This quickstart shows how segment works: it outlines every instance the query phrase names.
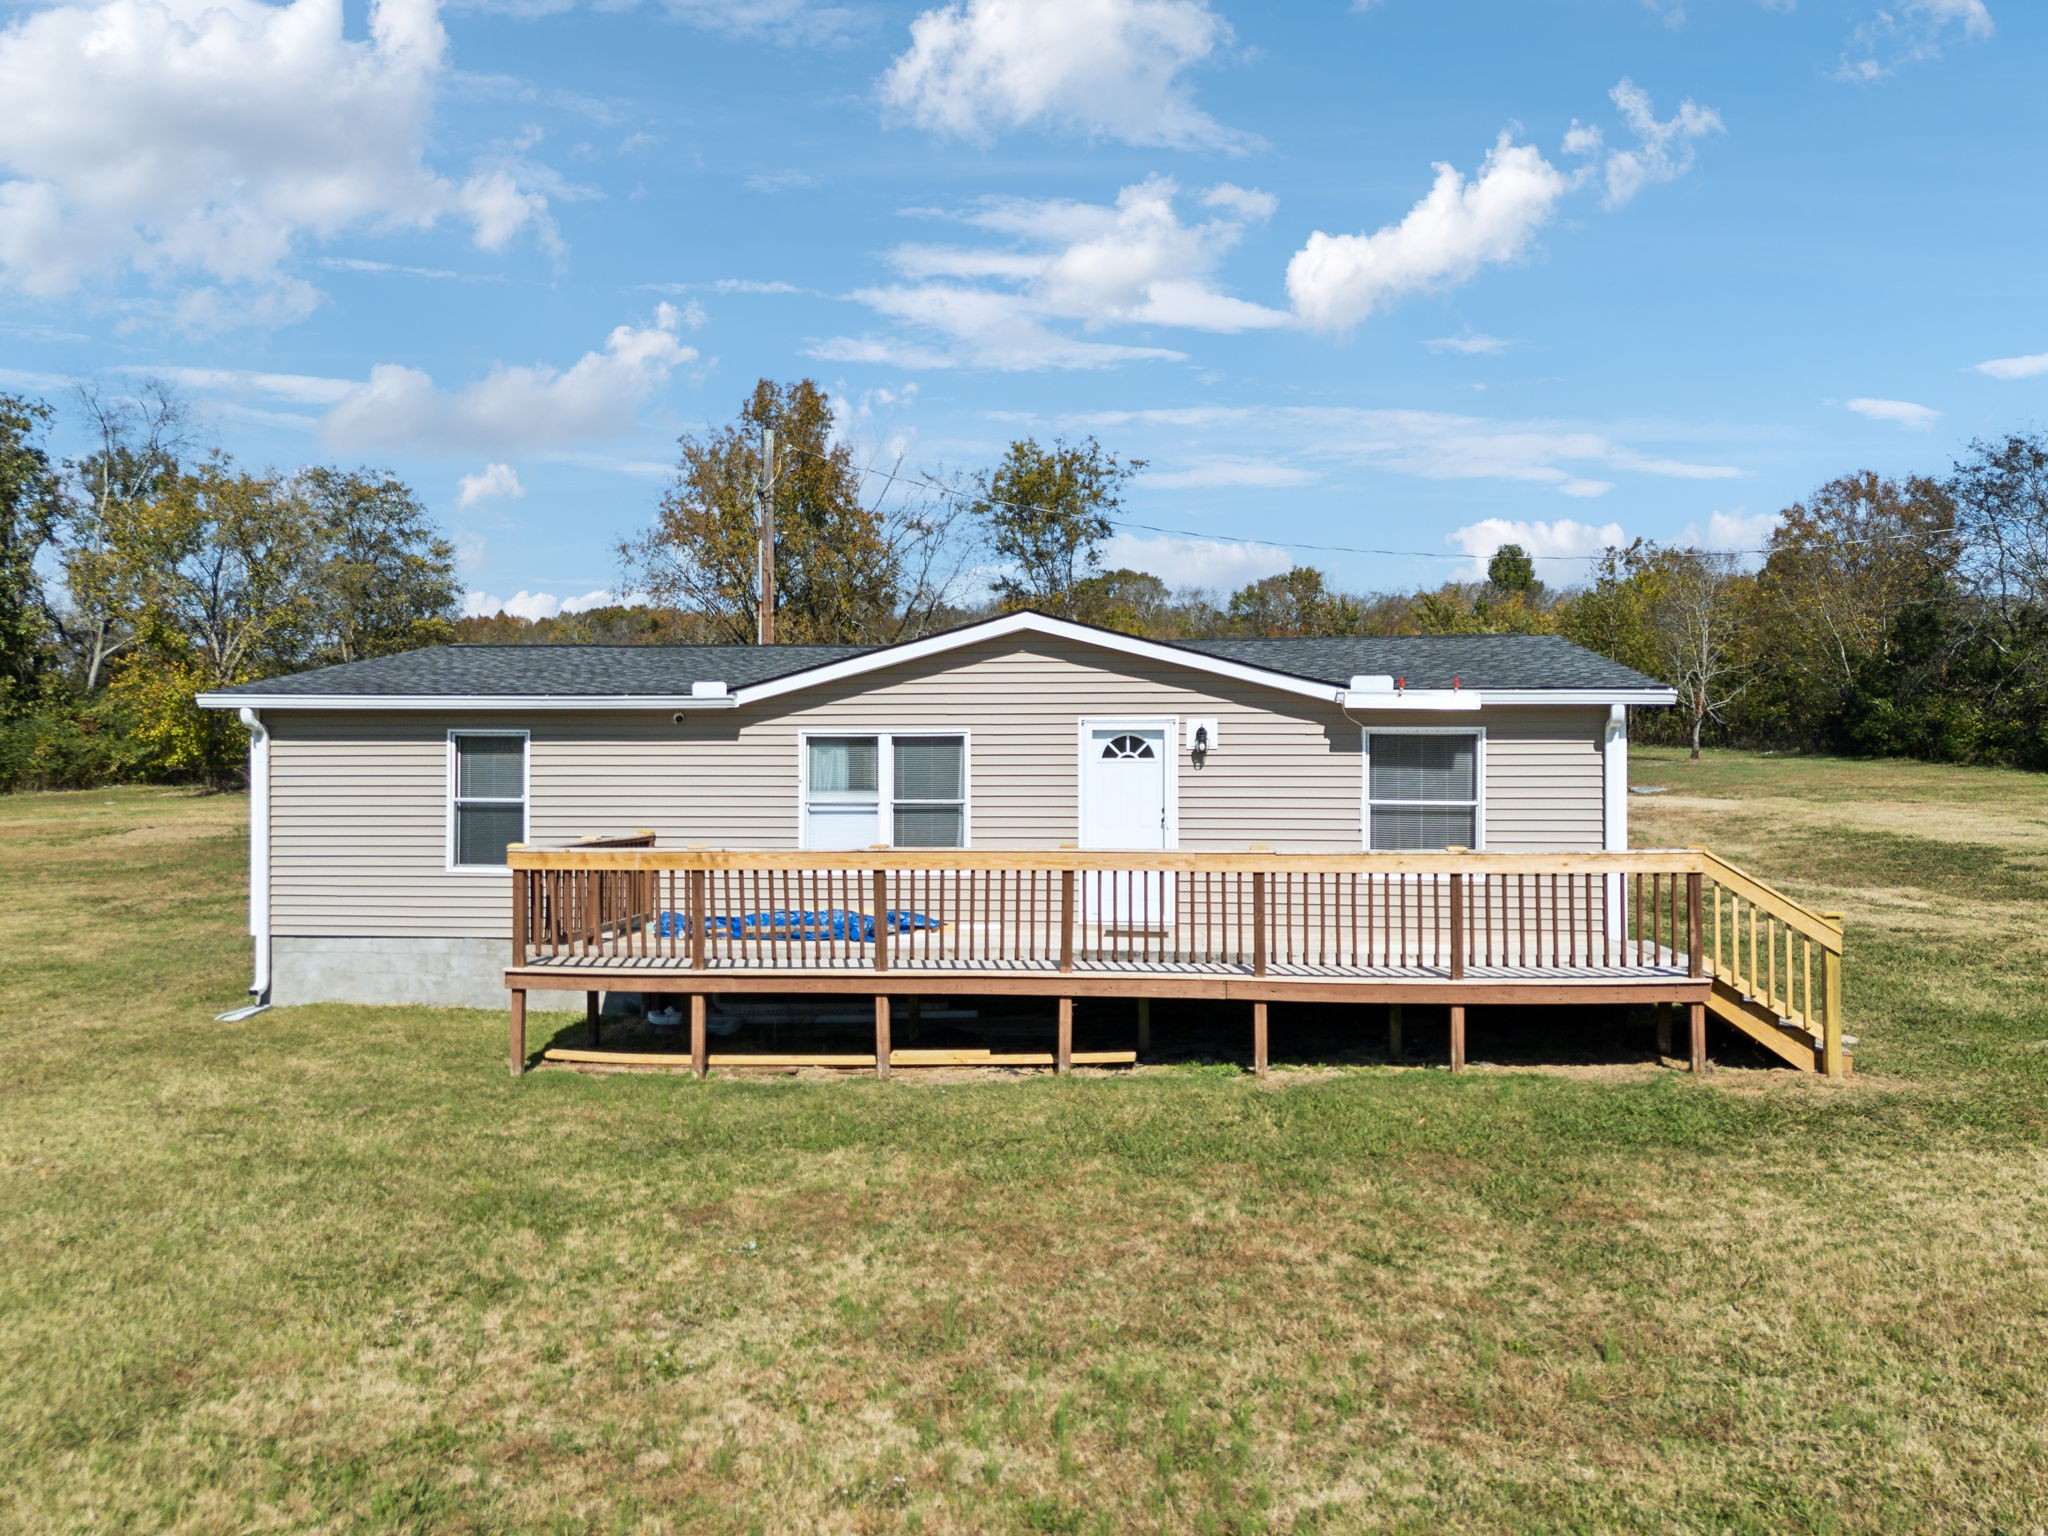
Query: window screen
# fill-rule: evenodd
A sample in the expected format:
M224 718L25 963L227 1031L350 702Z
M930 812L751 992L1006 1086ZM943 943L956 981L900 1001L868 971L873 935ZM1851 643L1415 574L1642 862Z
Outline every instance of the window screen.
M1374 731L1369 738L1369 845L1373 850L1410 851L1477 846L1478 772L1478 736L1470 733L1428 733L1406 734Z
M452 820L453 862L458 866L488 867L505 865L507 845L525 840L526 814L525 786L527 741L524 736L493 734L457 734L453 740L455 763Z

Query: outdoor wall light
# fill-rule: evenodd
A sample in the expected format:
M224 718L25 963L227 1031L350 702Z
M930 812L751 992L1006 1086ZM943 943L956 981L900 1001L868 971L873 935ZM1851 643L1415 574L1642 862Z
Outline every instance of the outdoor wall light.
M1191 760L1196 769L1203 768L1211 745L1210 731L1206 724L1197 724L1194 729L1190 746Z

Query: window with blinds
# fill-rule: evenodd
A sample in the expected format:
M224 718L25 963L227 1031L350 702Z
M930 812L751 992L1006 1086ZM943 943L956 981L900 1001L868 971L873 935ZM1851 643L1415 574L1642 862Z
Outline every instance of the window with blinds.
M1428 851L1453 846L1478 847L1479 741L1478 733L1442 732L1410 733L1374 730L1368 734L1368 847L1374 851Z
M952 848L966 845L965 736L880 734L869 736L812 736L805 738L804 843L810 849L858 849L880 844L904 848Z
M457 868L504 867L508 844L526 840L527 736L523 733L457 733L451 736L450 863Z

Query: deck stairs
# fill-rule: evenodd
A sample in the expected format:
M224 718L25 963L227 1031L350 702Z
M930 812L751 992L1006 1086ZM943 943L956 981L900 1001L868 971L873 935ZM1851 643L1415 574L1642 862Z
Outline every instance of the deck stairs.
M1841 1033L1840 958L1842 943L1841 914L1815 912L1703 850L1711 907L1702 919L1705 971L1713 979L1708 1012L1800 1071L1846 1074L1853 1064L1848 1049L1856 1040ZM1829 1063L1828 1020L1832 1017L1838 1062Z

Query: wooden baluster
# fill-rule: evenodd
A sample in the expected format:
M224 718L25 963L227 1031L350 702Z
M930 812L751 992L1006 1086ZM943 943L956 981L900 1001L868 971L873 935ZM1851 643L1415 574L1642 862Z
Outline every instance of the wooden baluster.
M1253 975L1262 977L1267 973L1268 953L1267 918L1267 873L1263 870L1252 873Z
M1069 868L1061 871L1061 934L1059 968L1062 972L1071 972L1074 967L1075 871Z
M889 871L878 866L872 873L872 893L874 912L874 945L873 968L877 971L887 971L890 964L890 926L887 920L890 882Z

